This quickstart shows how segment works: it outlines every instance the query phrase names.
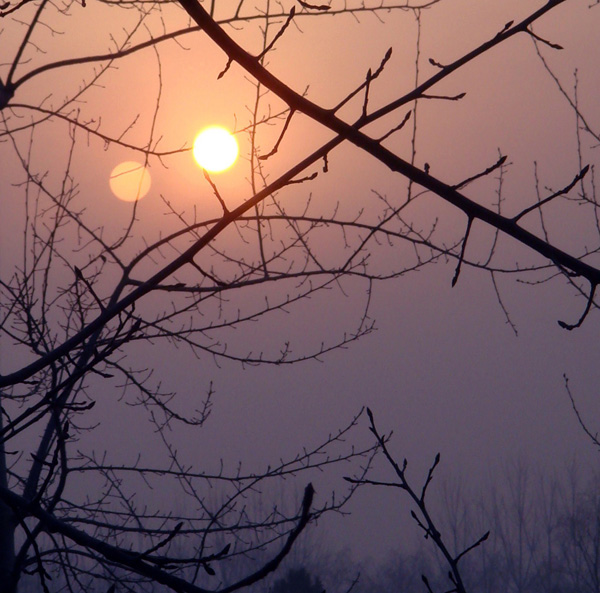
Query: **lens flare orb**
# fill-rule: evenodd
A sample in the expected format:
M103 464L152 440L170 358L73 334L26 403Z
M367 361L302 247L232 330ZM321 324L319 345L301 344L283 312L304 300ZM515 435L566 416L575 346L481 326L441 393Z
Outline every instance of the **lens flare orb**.
M116 197L122 201L133 202L141 199L150 191L151 181L150 174L146 166L134 161L125 161L116 166L110 174L109 183L111 190Z

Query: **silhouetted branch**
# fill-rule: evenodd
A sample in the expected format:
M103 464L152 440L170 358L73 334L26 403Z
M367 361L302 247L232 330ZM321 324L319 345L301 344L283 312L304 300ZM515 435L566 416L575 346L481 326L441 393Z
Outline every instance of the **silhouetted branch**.
M291 3L263 11L238 0L219 21L215 2L180 1L173 7L186 9L192 25L169 32L166 1L118 0L136 16L121 42L111 39L115 50L45 63L44 45L36 36L42 25L53 35L60 33L47 9L69 18L80 6L43 2L24 11L24 34L15 36L15 55L0 83L0 141L10 149L18 175L13 189L23 198L23 245L9 251L14 268L0 279L0 331L16 352L0 381L0 548L0 582L8 574L15 576L8 593L14 593L20 573L34 572L46 590L46 575L59 574L68 589L86 589L88 579L141 591L146 584L161 583L177 591L205 592L202 580L216 574L212 564L265 548L271 559L221 592L251 585L276 569L310 519L330 510L339 511L358 485L390 486L406 491L417 507L412 516L427 539L432 539L448 563L453 591L464 591L456 564L487 538L486 534L458 553L449 552L425 502L440 458L437 454L420 488L414 490L407 477L407 461L396 463L369 410L374 446L361 449L343 448L345 428L315 447L257 473L219 468L208 473L184 463L175 434L201 426L209 414L212 386L197 405L181 401L153 375L153 365L130 367L130 346L159 342L185 346L198 358L252 365L281 365L317 359L374 331L370 301L376 282L399 277L440 260L457 260L453 286L465 264L490 274L502 309L510 322L496 285L495 274L529 275L559 271L583 295L580 279L588 279L591 287L585 310L577 325L560 324L568 330L580 326L591 311L600 273L594 262L597 246L574 255L552 245L542 215L542 206L570 191L589 171L585 166L569 185L509 219L501 214L500 203L486 208L486 195L467 196L458 190L502 167L507 157L457 185L446 184L428 164L416 168L416 120L409 162L383 143L408 122L420 99L457 100L465 95L436 94L434 87L467 64L521 32L550 47L559 48L531 32L533 23L566 0L551 0L517 24L509 21L499 33L447 65L430 59L437 73L420 83L418 40L414 89L379 106L374 80L390 68L392 51L390 47L377 68L349 83L326 109L267 70L263 59L276 45L288 41L289 23L319 16L410 11L421 28L421 12L440 0L339 8L301 2L299 11ZM144 211L136 202L127 207L126 219L104 226L76 195L105 191L96 182L98 160L86 154L83 166L93 189L75 182L75 145L87 140L142 153L146 164L190 149L159 151L163 85L161 61L167 40L185 51L179 40L201 31L227 54L224 74L235 61L246 71L256 94L249 126L235 128L251 135L249 196L222 196L207 172L203 172L223 211L215 215L162 197L167 219L154 240L138 222ZM359 282L365 296L353 321L312 347L299 350L287 335L274 345L226 338L232 330L242 328L255 337L254 322L268 315L287 313L294 305L334 289L343 297ZM330 152L350 143L403 177L403 184L393 183L391 199L373 189L373 202L346 210L355 197L317 213L298 185L328 171ZM87 101L118 62L148 48L156 53L158 90L149 110L127 118L113 134ZM145 414L165 458L147 460L126 447L116 461L75 445L79 434L94 427L98 382L103 380L102 399L112 398ZM246 512L247 500L273 480L358 459L366 460L344 496L312 509L313 488L307 486L300 511L285 513L277 508L255 519ZM301 160L294 152L274 181L264 162L293 134L291 119L298 111L335 137ZM455 228L443 239L436 220L422 224L413 209L432 193L466 214L468 224L461 242ZM194 506L193 511L151 508L130 484L151 488L179 487ZM496 264L495 253L501 232L544 257L541 263ZM494 241L486 257L466 256L466 245L475 219L492 227ZM226 32L254 22L262 32L262 53L251 55ZM381 449L395 473L395 483L367 476L373 454ZM63 74L94 64L93 74L61 100ZM47 78L49 97L13 104L14 90L25 93L34 77L38 91ZM271 152L261 156L257 131L283 124ZM65 169L60 171L54 149L63 139L50 126L68 131ZM517 223L536 208L543 226L539 237ZM84 476L101 484L94 493L67 487L67 480ZM579 201L597 211L594 180L581 186ZM38 137L51 133L42 165L38 165ZM581 114L576 91L572 104L582 128L594 135ZM223 499L209 504L205 492L217 484ZM19 443L15 462L6 464L8 443ZM0 18L26 5L0 6ZM193 552L179 553L179 545L194 540ZM276 18L281 26L273 37L268 30ZM143 126L141 141L128 141ZM287 201L277 194L286 188L292 197ZM226 547L214 537L232 538Z
M569 379L567 375L563 373L564 384L571 403L572 408L576 416L578 422L585 434L589 437L593 444L597 446L600 451L600 439L597 432L593 433L588 427L587 423L583 419L580 413L572 393L569 386Z
M467 242L469 237L472 226L473 218L468 218L466 231L462 243L461 250L459 258L452 281L452 287L454 287L458 280L461 270L462 263L464 259Z
M95 551L110 561L128 568L141 575L146 576L176 591L181 591L187 593L207 593L211 590L196 586L181 578L171 574L156 566L146 553L136 554L128 550L111 545L80 530L46 512L35 502L29 502L7 489L0 486L0 499L5 503L18 510L22 515L37 518L50 533L59 533L78 544ZM294 542L307 525L310 518L310 510L314 494L313 486L309 484L305 490L299 521L294 529L290 533L283 547L276 556L257 571L233 585L218 590L214 593L229 593L256 582L277 568L283 559L289 552Z
M597 284L591 284L590 291L584 311L578 321L574 324L569 324L563 321L559 320L558 321L559 326L565 329L570 331L578 328L582 325L589 313L594 302L594 298Z
M481 220L514 238L558 265L588 279L594 285L600 283L600 271L580 260L553 246L517 225L515 221L490 210L471 200L448 185L419 169L386 149L379 143L359 131L359 125L352 126L337 118L333 112L322 108L296 93L259 64L220 28L196 0L179 0L188 13L225 52L265 86L287 103L289 107L300 111L338 134L337 144L346 139L375 157L391 169L430 190L472 218ZM518 33L527 31L529 25L566 0L552 0L516 25L506 27L491 40L483 44L419 86L418 90L400 100L395 101L360 120L360 128L403 105L409 96L420 97L425 90L455 70L491 48Z
M569 184L546 198L523 210L512 219L515 223L528 213L541 208L543 206L556 198L566 194L579 182L585 177L589 170L589 165L586 165L574 178Z
M466 96L466 92L463 92L456 95L436 95L423 93L419 98L426 99L432 99L452 101L458 101Z
M554 43L551 42L545 39L534 33L531 29L526 29L530 36L531 36L538 41L539 41L552 48L557 50L561 50L564 49L561 45Z
M266 160L270 157L277 153L278 149L283 138L288 128L292 118L294 114L294 110L290 110L287 117L281 132L275 144L270 152L264 155L257 156L261 160Z
M215 184L212 180L207 170L203 168L203 174L205 178L210 185L212 189L215 196L223 209L223 216L228 215L229 211L217 188Z
M474 181L489 175L491 173L504 165L508 157L504 155L500 157L496 163L487 168L482 172L476 174L462 181L458 184L454 185L453 188L458 190L468 185Z
M376 427L372 411L366 408L370 423L369 429L375 438L389 464L393 469L398 481L393 484L365 478L358 482L363 484L391 486L405 490L418 510L418 514L414 510L410 511L411 516L419 527L424 533L426 539L431 539L444 558L448 565L449 569L448 577L455 587L451 590L460 593L467 593L458 565L459 561L467 554L487 540L489 536L489 531L482 536L475 542L454 555L450 552L444 541L441 533L438 529L427 506L426 499L427 490L433 479L434 472L440 461L440 456L438 452L429 470L419 495L409 483L406 473L408 463L405 458L401 466L394 458L388 448L389 438L380 434ZM429 592L433 592L426 576L422 575L422 579Z
M301 0L297 0L300 5L304 8L310 10L325 11L329 11L332 7L328 5L316 5L305 2Z
M333 112L337 112L353 98L370 84L370 82L380 76L380 74L384 71L385 67L392 55L392 48L389 48L383 58L375 72L371 72L370 76L366 77L364 82L348 95L332 109Z
M276 43L282 36L289 25L292 21L295 15L295 8L296 7L292 6L286 20L280 29L276 34L272 40L265 48L257 57L257 61L259 61L273 48Z

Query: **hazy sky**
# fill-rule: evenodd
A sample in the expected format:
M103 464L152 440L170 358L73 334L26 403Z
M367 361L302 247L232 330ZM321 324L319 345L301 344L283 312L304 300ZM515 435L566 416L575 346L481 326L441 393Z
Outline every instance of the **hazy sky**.
M562 278L531 286L510 274L497 274L497 286L519 336L508 325L488 273L465 267L455 289L451 285L455 262L441 262L374 287L370 314L378 329L347 348L299 365L244 368L226 361L219 363L159 344L134 351L133 360L152 368L165 387L177 391L185 404L203 394L212 380L216 392L212 417L184 454L201 467L238 462L257 469L318 441L350 420L364 404L372 409L383 431L395 430L391 449L409 460L418 477L439 450L442 454L442 474L476 480L516 458L552 469L576 459L597 468L598 456L579 429L564 388L563 373L567 374L583 415L598 428L598 387L597 313L593 312L581 328L569 333L558 326L557 319L575 322L586 304ZM542 196L568 183L579 170L574 114L537 57L531 38L521 35L477 60L431 92L452 95L467 92L463 100L419 102L416 164L453 184L494 164L500 152L510 157L502 188L503 211L515 213L535 202L535 162ZM413 12L399 11L391 14L298 19L298 28L291 26L269 59L269 68L298 91L308 88L308 98L331 107L363 81L368 68L376 69L389 46L394 48L392 59L370 92L373 108L411 89L414 82L417 23ZM188 145L203 125L217 123L240 129L248 125L253 88L237 65L215 84L227 60L202 35L160 46L162 87L155 137L163 150ZM232 352L275 351L288 338L295 353L335 340L357 325L366 299L364 282L350 281L303 304L227 335ZM428 58L446 64L545 3L539 0L444 0L421 13L420 81L437 71ZM377 205L376 193L400 200L407 192L405 181L353 147L342 147L329 156L330 173L288 191L289 208L300 208L310 193L315 213L351 215L364 207L369 214ZM574 69L578 70L580 104L594 129L598 114L600 8L587 9L587 3L568 1L534 26L537 34L565 47L560 53L542 45L540 49L572 95ZM158 87L156 55L150 50L124 60L80 107L83 118L102 115L103 129L117 135L141 112L128 140L147 142ZM139 204L132 254L143 247L143 236L153 239L177 225L168 215L160 193L187 216L212 217L219 214L219 205L188 153L151 161L152 190ZM80 186L79 205L110 236L124 229L132 206L111 197L107 179L114 165L136 154L82 135L74 158ZM335 520L325 537L371 555L382 551L396 538L398 506L390 497L373 492L358 497L351 517ZM35 63L107 49L115 12L90 5L88 12L97 11L104 26L80 28L84 13L74 9L73 30L62 37L42 33L46 55L31 55ZM598 244L593 223L575 203L548 209L547 229L556 244L577 254ZM298 116L277 155L264 166L272 179L332 135ZM1 274L9 273L18 255L12 248L21 233L14 223L22 200L7 167L1 165ZM434 197L424 197L408 215L423 231L437 221L439 237L449 245L461 238L467 220ZM46 73L19 88L14 101L31 103L53 91L55 104L93 70L83 65L58 76ZM60 176L68 141L63 123L45 127L35 138L34 155L37 166ZM227 173L214 178L230 208L250 196L247 161L242 160ZM128 414L112 416L113 400L105 407L114 446L121 438L125 455L136 448ZM378 270L398 269L411 258L409 246L376 250ZM497 202L497 173L464 191L485 206ZM511 241L501 239L498 263L542 262ZM482 224L474 224L467 256L484 260L492 235ZM410 125L386 143L404 157L410 157ZM253 24L233 34L252 51L258 51L260 39ZM318 496L327 497L336 480L325 476L313 479ZM584 134L582 164L597 162L598 151ZM375 135L401 121L405 110L368 129ZM260 136L264 153L273 145L280 123ZM15 368L8 343L2 343L2 372ZM360 444L369 441L366 418L354 436ZM168 10L167 29L186 22L180 15ZM2 144L0 161L13 163L9 144ZM350 120L360 115L360 101L344 112ZM248 154L248 135L240 134L241 154ZM528 227L540 233L539 218L533 215ZM3 31L8 44L19 38ZM102 447L102 435L88 437ZM532 275L535 282L551 275ZM247 298L263 298L258 290ZM273 111L283 106L273 99Z

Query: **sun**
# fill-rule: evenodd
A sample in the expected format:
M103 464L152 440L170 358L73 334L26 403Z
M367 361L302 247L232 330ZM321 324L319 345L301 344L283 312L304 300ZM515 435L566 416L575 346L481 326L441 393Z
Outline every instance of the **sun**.
M194 157L197 163L203 168L210 172L217 173L224 171L233 165L238 156L239 150L237 142L233 135L229 131L222 127L218 126L211 126L201 131L196 137L194 141L193 150Z
M110 174L109 183L111 190L115 196L121 200L131 202L136 201L144 197L149 191L151 184L150 174L146 166L134 161L125 161L116 166Z

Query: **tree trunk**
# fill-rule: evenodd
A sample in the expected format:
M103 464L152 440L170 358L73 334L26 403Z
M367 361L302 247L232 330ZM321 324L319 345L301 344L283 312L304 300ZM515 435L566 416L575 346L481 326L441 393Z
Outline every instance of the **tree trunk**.
M16 593L18 581L18 577L15 573L15 545L14 538L16 523L14 514L11 508L0 500L0 590L3 593ZM4 441L0 439L0 487L4 488L8 488L8 481L6 459L6 454L4 445ZM3 426L3 419L2 410L0 406L0 431Z

